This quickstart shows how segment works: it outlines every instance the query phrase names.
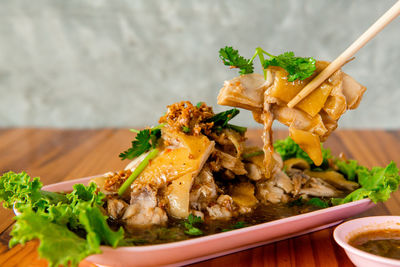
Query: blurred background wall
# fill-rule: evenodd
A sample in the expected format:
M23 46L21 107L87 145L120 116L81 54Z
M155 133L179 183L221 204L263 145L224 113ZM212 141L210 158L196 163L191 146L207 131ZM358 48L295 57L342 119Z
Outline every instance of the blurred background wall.
M116 127L139 126L156 124L158 119L165 111L165 106L179 100L204 101L215 106L216 112L227 108L216 106L216 97L223 81L234 77L237 72L224 67L218 57L218 50L225 45L231 45L239 49L243 56L250 57L257 46L261 46L271 53L277 54L292 50L299 56L312 56L318 59L332 60L337 56L396 1L392 0L377 1L373 0L307 0L246 1L240 0L221 1L209 0L205 1L171 0L158 1L140 0L131 1L83 0L8 0L0 2L0 127L16 126L67 127L79 128L90 127ZM356 55L356 59L343 69L368 88L359 109L346 113L340 122L340 126L350 128L400 128L400 19L397 19ZM257 126L248 112L242 112L234 123L249 126Z

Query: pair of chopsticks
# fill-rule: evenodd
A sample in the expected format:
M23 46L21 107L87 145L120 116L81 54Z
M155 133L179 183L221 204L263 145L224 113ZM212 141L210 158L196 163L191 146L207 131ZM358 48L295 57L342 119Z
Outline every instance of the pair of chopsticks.
M310 82L306 86L287 104L289 108L292 108L312 92L323 82L337 70L343 66L347 62L351 59L351 57L369 41L374 37L386 26L397 17L400 13L400 0L396 3L384 14L366 31L352 44L338 57L332 62Z

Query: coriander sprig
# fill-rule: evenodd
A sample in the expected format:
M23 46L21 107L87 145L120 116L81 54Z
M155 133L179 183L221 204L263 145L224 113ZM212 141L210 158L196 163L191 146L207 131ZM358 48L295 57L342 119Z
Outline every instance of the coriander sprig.
M137 133L134 141L132 141L132 147L121 153L119 156L122 160L127 159L131 159L135 158L148 151L152 148L154 149L157 145L157 143L161 136L161 128L165 126L165 123L164 123L150 129L146 129L142 130L130 129L131 132Z
M239 74L246 74L253 73L254 68L253 63L254 59L258 56L266 79L266 69L270 66L276 66L281 67L288 72L288 81L291 82L297 80L303 80L311 76L315 72L316 68L315 64L316 60L311 57L296 57L293 52L286 52L277 56L274 55L267 52L260 47L257 47L254 54L251 59L248 60L243 57L239 55L239 51L227 46L225 48L221 48L219 52L220 57L223 61L224 64L229 66L232 68L239 68ZM265 56L270 57L266 59Z

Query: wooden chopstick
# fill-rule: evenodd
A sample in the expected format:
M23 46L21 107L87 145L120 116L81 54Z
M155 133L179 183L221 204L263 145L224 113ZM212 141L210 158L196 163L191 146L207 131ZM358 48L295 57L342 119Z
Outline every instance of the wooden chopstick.
M337 70L343 66L351 57L369 41L374 37L386 26L397 17L400 13L400 0L396 3L384 14L366 31L352 44L338 57L332 62L320 73L310 82L288 103L288 107L292 108L296 105L313 91L323 82Z

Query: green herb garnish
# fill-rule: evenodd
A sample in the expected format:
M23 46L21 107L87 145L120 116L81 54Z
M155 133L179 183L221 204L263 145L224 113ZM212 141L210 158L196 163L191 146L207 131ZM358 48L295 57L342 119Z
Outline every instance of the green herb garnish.
M315 72L316 68L315 64L316 60L311 57L296 57L293 52L286 52L277 56L271 56L270 60L265 60L263 64L263 68L265 69L269 66L276 66L281 67L288 72L288 81L291 82L297 80L303 80L311 76Z
M248 227L247 223L243 221L239 221L237 222L228 228L226 229L222 229L222 232L232 231L232 230Z
M243 134L248 130L246 129L248 128L235 125L234 125L227 123L241 112L237 109L236 108L228 110L216 114L212 117L205 121L208 122L213 122L214 124L214 129L221 130L224 128L228 128L236 131Z
M215 114L214 116L207 120L207 122L213 122L215 127L219 126L225 128L230 120L240 113L241 112L237 109L236 108L228 110Z
M290 202L288 202L288 206L291 207L297 206L301 206L305 203L304 202L301 196L300 197Z
M148 151L152 148L155 148L161 136L161 128L166 124L161 124L157 126L150 129L146 129L139 131L134 129L130 129L130 131L137 133L134 141L132 141L132 147L125 151L119 154L119 156L122 160L127 159L131 159L135 158Z
M228 123L226 127L229 129L231 129L240 133L243 134L247 131L247 128L245 127L235 125L231 124Z
M221 48L219 51L219 56L222 60L224 64L233 68L239 68L239 73L242 74L246 74L253 73L253 69L254 70L252 61L249 60L239 55L239 52L231 47L226 46L225 48Z
M328 203L327 203L321 199L316 197L314 198L312 198L306 202L308 203L306 204L321 208L325 208L329 207Z
M185 133L190 133L191 131L192 130L188 127L184 126L182 126L182 131Z
M192 214L190 214L187 219L183 222L183 224L186 229L185 234L187 234L193 236L198 236L203 234L203 232L198 228L194 226L197 224L203 223L202 217L195 216Z
M197 108L200 108L204 102L198 102L196 105Z
M225 65L229 66L232 68L239 68L239 74L246 74L253 73L254 68L253 63L254 59L258 56L261 64L264 70L264 75L266 75L265 69L271 66L276 66L281 67L288 72L288 81L291 82L297 80L303 80L311 76L315 72L316 68L315 64L316 60L311 57L296 57L293 52L286 52L277 56L271 54L258 47L255 52L252 58L248 60L239 55L239 51L227 46L219 50L219 55ZM265 59L265 55L269 57L268 59Z

